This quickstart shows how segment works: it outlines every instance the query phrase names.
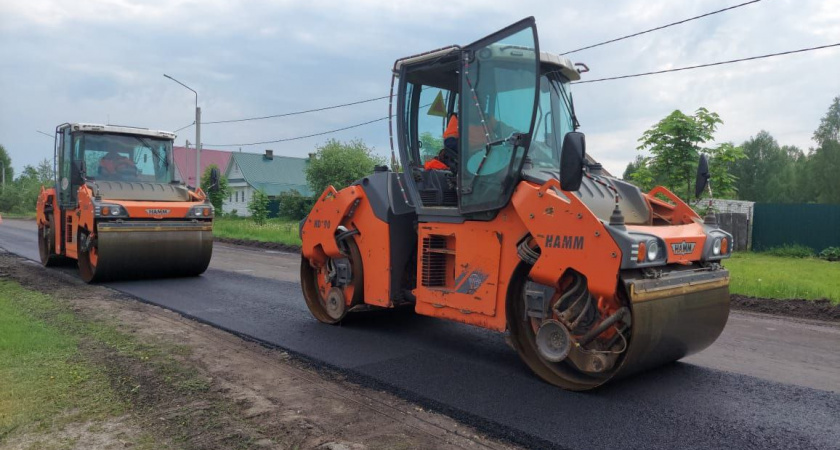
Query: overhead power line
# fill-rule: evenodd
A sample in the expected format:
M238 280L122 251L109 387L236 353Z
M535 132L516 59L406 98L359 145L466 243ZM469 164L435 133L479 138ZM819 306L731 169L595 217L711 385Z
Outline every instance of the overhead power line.
M560 55L565 55L600 46L630 38L656 31L695 20L713 15L762 1L760 0L753 0L747 2L725 8L700 15L654 28L635 33L617 38L612 39L595 44L564 52Z
M826 45L775 53L724 61L677 68L626 75L574 82L573 84L578 84L591 83L614 80L639 77L658 74L682 71L729 64L786 55L806 52L840 46L840 43Z
M381 121L389 119L389 116L385 116L380 118L357 124L340 128L317 133L307 135L261 142L232 144L204 144L208 147L225 147L248 146L268 144L278 143L291 141L309 138L333 133L359 127Z
M249 121L260 120L274 118L284 117L322 111L356 105L375 101L385 99L390 97L391 95L373 98L347 103L300 111L264 116L246 118L226 120L202 122L202 125L214 124L231 123Z
M193 122L187 125L177 129L172 132L175 133L176 133L182 130L190 127L195 125L195 121L193 121Z
M835 47L840 47L840 43L826 45L813 47L743 58L712 63L655 71L589 80L573 82L577 84L591 83L646 76L651 75L689 70L722 65L786 55L806 52ZM205 144L210 147L226 147L247 146L268 144L286 142L320 136L359 127L388 119L389 115L380 118L340 128L307 135L261 142L234 144Z

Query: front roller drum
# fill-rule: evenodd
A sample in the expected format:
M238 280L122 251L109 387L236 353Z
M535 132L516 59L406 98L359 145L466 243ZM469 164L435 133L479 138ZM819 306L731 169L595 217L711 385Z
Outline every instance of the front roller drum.
M653 286L645 280L622 277L621 287L626 288L631 318L629 329L625 331L628 343L611 368L603 371L595 370L583 371L567 357L566 335L557 330L558 324L546 320L544 327L535 330L528 318L523 294L529 266L519 268L514 276L518 281L511 286L512 297L508 307L508 321L512 344L526 364L542 379L561 388L578 391L592 389L610 381L678 360L708 347L717 339L727 322L729 311L728 272L722 269L712 272L675 274L669 286ZM596 363L602 360L593 358Z
M206 271L211 259L213 239L211 222L143 222L99 223L95 234L80 232L77 240L78 244L79 269L82 279L87 282L134 279L188 276L196 276Z

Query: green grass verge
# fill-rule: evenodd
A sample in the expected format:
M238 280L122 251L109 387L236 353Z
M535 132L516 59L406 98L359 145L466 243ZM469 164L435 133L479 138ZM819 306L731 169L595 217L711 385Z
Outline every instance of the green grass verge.
M787 258L758 253L741 252L733 254L732 258L724 262L725 267L730 270L731 276L730 293L764 298L787 299L795 298L814 299L827 298L840 305L840 263L826 261L814 258Z
M27 289L12 281L0 279L0 449L5 440L23 435L32 438L34 448L64 446L67 442L55 442L56 434L70 424L97 423L132 412L141 417L158 415L160 405L171 407L172 398L182 402L207 394L211 384L196 368L182 363L178 358L189 353L188 347L161 342L149 345L119 330L114 319L87 318L74 311L70 305L47 295ZM179 442L187 442L197 428L217 429L212 416L193 418L184 413L156 425L155 434ZM161 448L161 442L146 430L140 430L140 435L134 437L134 449ZM226 412L233 407L223 402L213 403L214 411Z
M99 419L122 414L126 406L114 393L110 387L108 378L102 369L85 361L79 354L79 340L73 334L50 325L36 316L47 313L62 321L68 320L67 314L57 311L48 296L24 289L15 282L0 281L0 387L0 445L6 436L18 430L23 432L42 431L68 423Z
M270 219L263 225L258 225L248 218L215 218L213 232L215 236L234 239L242 239L266 242L276 242L291 245L300 245L301 241L298 235L298 222L284 219Z
M20 213L4 212L0 212L0 217L7 219L21 219L34 220L37 216L36 212L32 212Z

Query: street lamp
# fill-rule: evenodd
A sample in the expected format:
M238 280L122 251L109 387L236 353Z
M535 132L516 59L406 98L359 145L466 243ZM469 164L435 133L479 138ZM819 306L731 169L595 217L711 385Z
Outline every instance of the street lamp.
M200 152L202 147L200 137L201 110L198 105L198 95L196 91L178 80L164 73L165 77L177 83L193 92L195 95L195 113L196 139L195 143L196 153L196 165L195 186L197 190L200 186L200 179L201 175L200 164Z

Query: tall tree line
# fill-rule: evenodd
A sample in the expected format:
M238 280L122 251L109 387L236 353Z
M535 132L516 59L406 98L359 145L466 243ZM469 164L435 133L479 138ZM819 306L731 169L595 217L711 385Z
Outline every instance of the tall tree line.
M834 99L813 135L816 146L805 151L795 146L781 144L768 132L763 130L737 146L727 143L712 147L704 147L705 143L712 141L717 125L722 123L717 114L701 108L693 115L687 115L677 110L645 132L639 140L639 150L647 150L648 156L640 155L626 167L623 178L634 182L646 190L656 185L664 185L685 198L691 197L692 168L696 167L696 158L701 152L709 155L712 175L711 183L716 197L746 200L764 203L840 203L840 95Z
M840 203L840 95L833 101L813 135L813 139L816 145L806 152L794 146L780 144L769 132L763 130L740 145L746 157L732 164L731 172L736 178L737 199L766 203Z

